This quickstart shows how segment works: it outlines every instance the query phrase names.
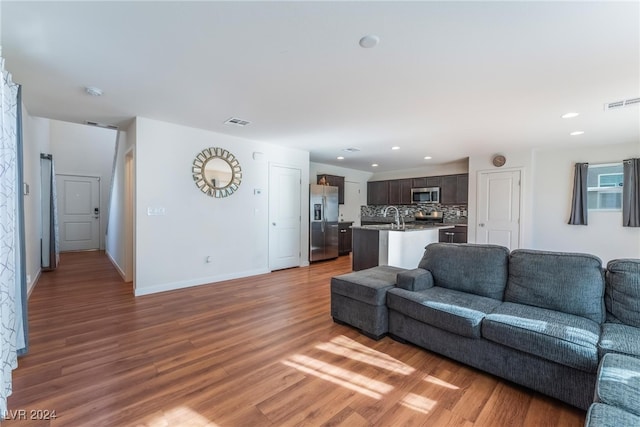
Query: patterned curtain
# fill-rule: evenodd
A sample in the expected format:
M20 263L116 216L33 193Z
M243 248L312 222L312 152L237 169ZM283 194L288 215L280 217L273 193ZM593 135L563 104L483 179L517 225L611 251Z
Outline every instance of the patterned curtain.
M26 350L25 298L26 282L24 259L24 224L22 190L22 155L20 121L21 106L19 101L20 87L12 82L10 74L4 70L4 60L0 57L0 68L2 76L0 91L0 251L0 415L7 412L7 397L12 393L12 372L17 366L17 356Z

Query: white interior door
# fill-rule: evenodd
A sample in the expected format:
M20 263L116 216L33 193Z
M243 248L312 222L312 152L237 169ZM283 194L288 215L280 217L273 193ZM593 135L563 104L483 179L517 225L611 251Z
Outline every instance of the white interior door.
M269 195L269 222L270 226L269 239L269 257L270 271L299 266L301 255L300 245L301 237L301 173L300 169L271 165L270 170Z
M94 250L100 248L100 179L96 177L78 176L56 174L57 185L58 215L60 246L60 251Z
M480 172L478 183L478 209L476 233L476 242L501 245L511 249L519 248L520 241L520 227L521 171L516 169L511 171L491 172Z

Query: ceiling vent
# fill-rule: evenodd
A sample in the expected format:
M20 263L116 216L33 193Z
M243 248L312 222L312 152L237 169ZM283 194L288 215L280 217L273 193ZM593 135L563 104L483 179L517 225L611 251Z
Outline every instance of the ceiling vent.
M360 150L359 148L351 147L347 148L344 148L343 151L352 153L357 152L361 151Z
M224 124L233 125L243 127L248 125L252 122L233 117L230 118L224 122Z
M118 127L113 125L89 121L84 122L88 125L93 126L109 129L113 130L117 130L119 128Z
M607 111L626 107L640 104L640 98L633 98L629 99L623 100L604 104L604 110Z

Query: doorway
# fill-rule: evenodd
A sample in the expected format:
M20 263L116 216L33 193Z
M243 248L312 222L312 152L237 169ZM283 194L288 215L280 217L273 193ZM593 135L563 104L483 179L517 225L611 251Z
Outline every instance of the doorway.
M57 206L59 227L60 251L100 250L100 216L101 212L100 199L100 177L56 174Z
M271 165L269 177L269 267L271 271L299 266L301 258L301 170L296 168L275 165Z
M512 250L520 247L521 224L520 225L521 183L522 170L512 170L496 172L479 172L478 181L478 209L476 233L476 243L493 244L504 246Z

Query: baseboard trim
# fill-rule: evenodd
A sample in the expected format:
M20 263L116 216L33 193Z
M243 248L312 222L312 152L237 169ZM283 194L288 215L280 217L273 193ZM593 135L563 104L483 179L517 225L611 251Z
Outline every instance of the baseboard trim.
M36 285L41 275L42 271L43 270L39 269L35 277L31 283L31 285L27 284L27 300L30 298L31 294L35 288Z
M105 251L105 253L112 264L116 270L125 282L127 281L125 272L124 272L115 260L108 251Z
M174 282L145 287L136 286L134 293L135 296L140 296L175 290L198 286L214 284L214 283L229 280L254 276L269 273L271 271L267 269L258 269L256 270L251 270L238 273L200 278L191 280Z

